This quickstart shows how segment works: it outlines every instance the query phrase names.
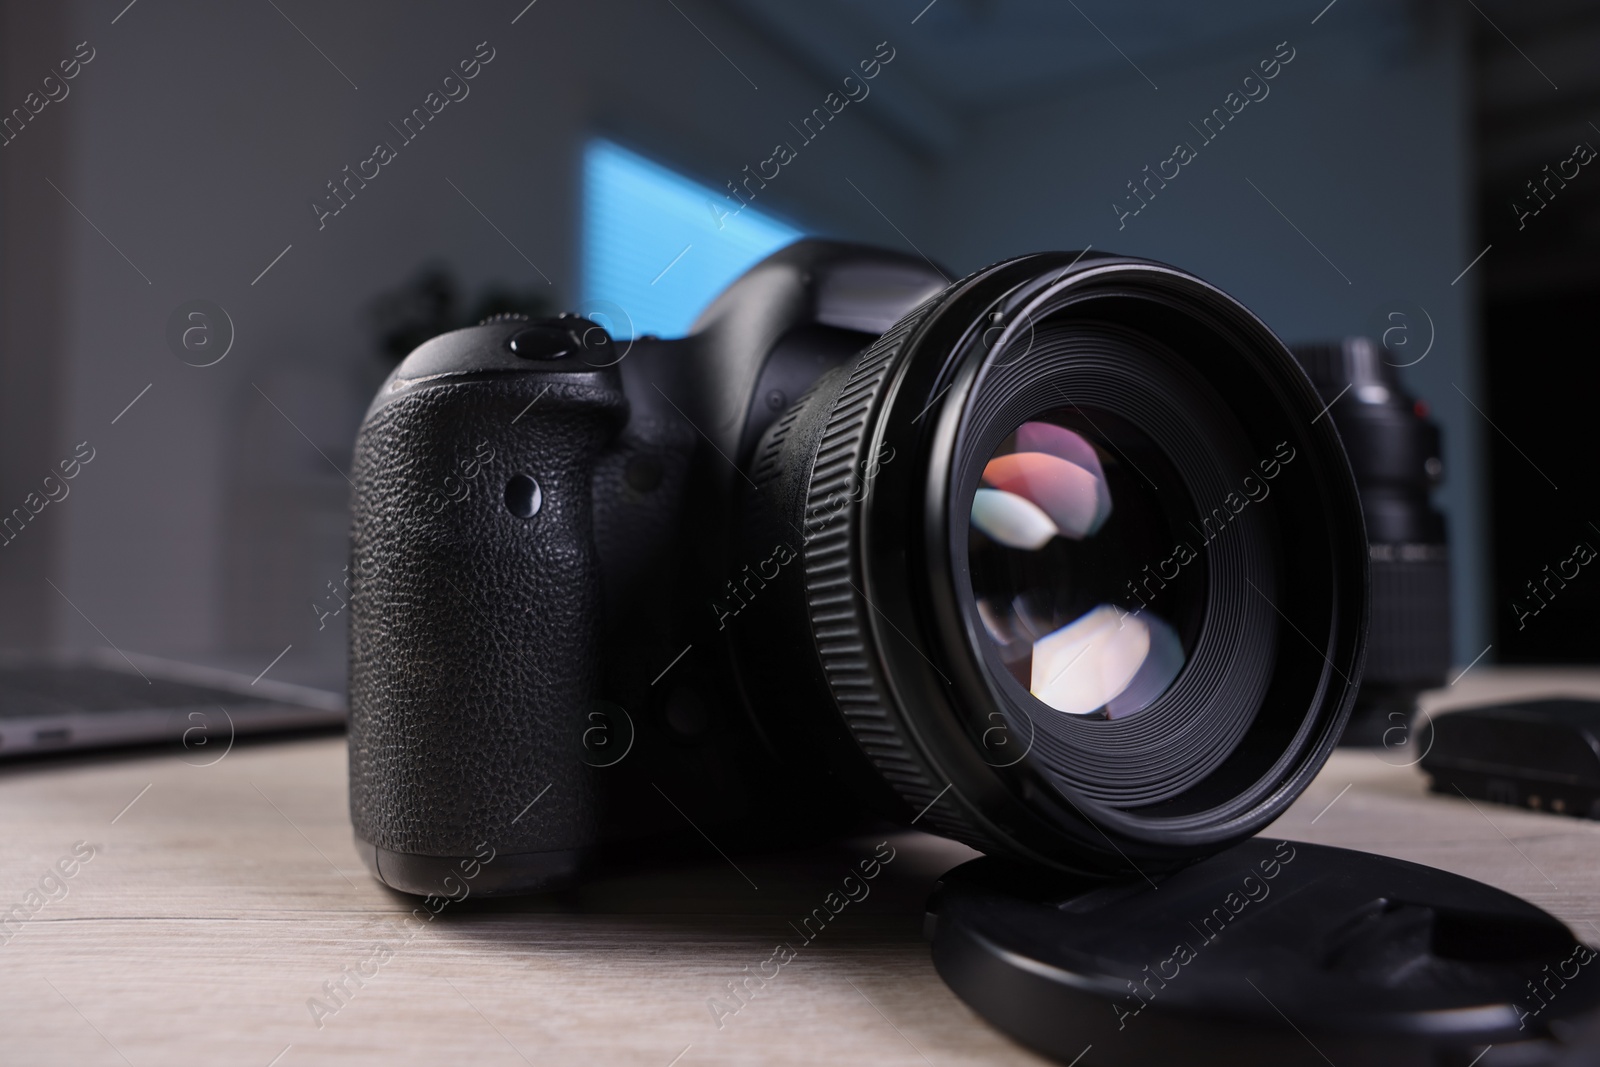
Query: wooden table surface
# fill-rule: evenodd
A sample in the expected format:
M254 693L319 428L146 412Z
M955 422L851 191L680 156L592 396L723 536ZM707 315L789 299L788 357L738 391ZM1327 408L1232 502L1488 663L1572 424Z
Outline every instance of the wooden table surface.
M218 1064L289 1067L326 1062L681 1065L718 1063L928 1065L1044 1063L981 1022L938 979L920 935L923 900L937 875L974 854L962 846L913 832L891 838L896 854L863 902L851 905L746 1006L717 1025L707 1004L794 935L787 921L813 908L877 842L863 838L801 853L738 857L746 879L709 850L705 865L599 881L558 900L455 903L415 933L400 924L415 902L376 885L353 851L347 808L343 738L239 744L212 766L196 754L65 759L0 768L0 914L21 903L33 916L1 931L0 1064ZM1555 913L1591 943L1600 943L1600 823L1429 795L1407 748L1340 752L1271 834L1394 855L1456 872L1514 892ZM1480 668L1425 703L1432 709L1536 692L1600 693L1600 672L1523 672ZM325 990L348 969L369 974L341 1002Z

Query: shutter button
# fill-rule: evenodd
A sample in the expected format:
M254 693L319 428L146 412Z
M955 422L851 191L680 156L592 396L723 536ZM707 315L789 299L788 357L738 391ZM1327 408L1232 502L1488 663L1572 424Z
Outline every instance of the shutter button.
M579 356L594 367L604 367L613 362L611 352L612 340L604 328L584 318L574 316L527 326L511 335L506 341L507 349L520 358L543 361L557 361Z

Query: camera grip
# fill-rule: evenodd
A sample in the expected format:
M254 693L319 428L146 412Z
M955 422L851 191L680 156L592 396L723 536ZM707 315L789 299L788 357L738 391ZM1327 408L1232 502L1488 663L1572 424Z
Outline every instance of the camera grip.
M472 885L481 892L520 892L544 888L575 873L580 850L596 842L599 817L593 771L579 759L579 742L590 704L600 640L601 582L593 535L591 480L597 458L627 409L614 374L523 372L430 381L397 379L381 393L357 437L354 473L349 755L352 820L365 857L380 881L408 892L431 892L462 861L494 851Z

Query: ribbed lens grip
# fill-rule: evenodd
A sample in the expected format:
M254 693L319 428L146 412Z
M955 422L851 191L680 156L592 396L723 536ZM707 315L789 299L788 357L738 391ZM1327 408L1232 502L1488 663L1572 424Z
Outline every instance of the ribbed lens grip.
M1451 659L1450 578L1447 549L1444 545L1376 544L1372 545L1371 576L1372 611L1365 681L1372 683L1407 683L1419 686L1444 682Z
M871 426L881 407L884 390L911 334L942 301L937 296L902 320L850 364L822 377L765 435L751 468L759 499L765 502L762 535L797 537L803 542L800 594L808 632L828 694L860 752L914 816L926 811L918 825L982 848L993 844L958 815L953 796L935 805L948 784L932 770L907 734L881 673L859 561L861 515L859 505L868 478L879 469L881 458L867 455ZM915 463L913 456L894 456L887 465ZM914 476L908 470L894 469L896 477Z

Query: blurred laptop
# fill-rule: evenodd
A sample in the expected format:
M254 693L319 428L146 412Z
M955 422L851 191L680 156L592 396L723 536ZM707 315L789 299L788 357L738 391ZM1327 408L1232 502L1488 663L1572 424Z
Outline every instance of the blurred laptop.
M182 747L196 758L221 758L237 736L343 726L346 719L346 700L337 692L217 668L107 650L55 656L0 651L0 759L56 752L163 743Z

